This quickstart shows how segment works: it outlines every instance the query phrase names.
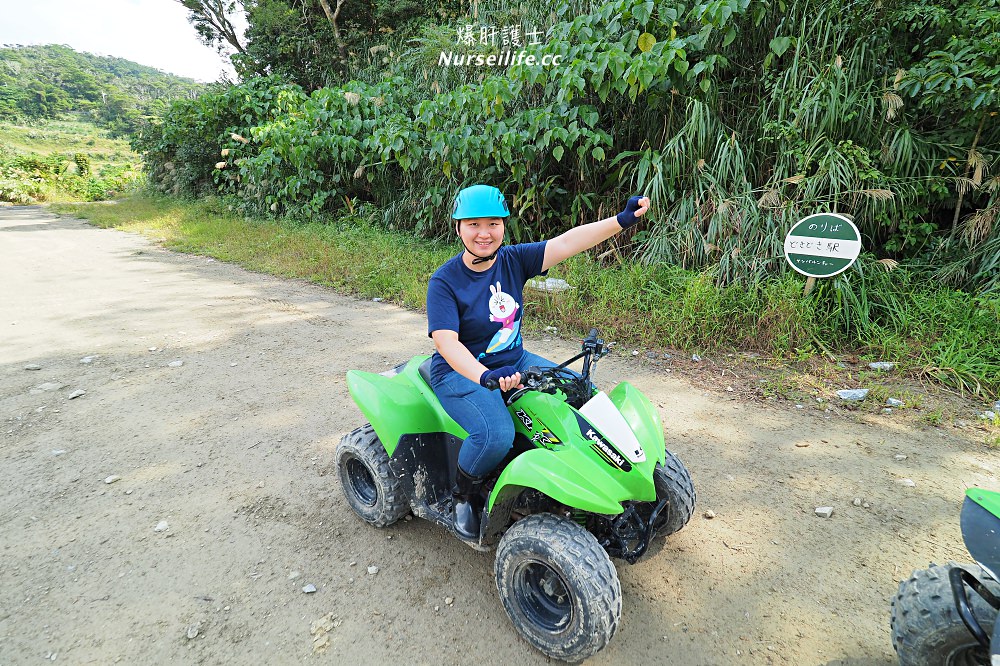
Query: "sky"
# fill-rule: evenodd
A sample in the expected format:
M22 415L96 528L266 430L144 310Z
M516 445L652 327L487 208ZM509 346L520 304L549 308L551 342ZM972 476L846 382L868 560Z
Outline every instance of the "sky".
M206 82L217 81L224 70L234 78L231 64L212 49L201 44L193 27L187 20L187 11L175 0L0 0L0 45L66 44L78 51L123 58L170 73Z

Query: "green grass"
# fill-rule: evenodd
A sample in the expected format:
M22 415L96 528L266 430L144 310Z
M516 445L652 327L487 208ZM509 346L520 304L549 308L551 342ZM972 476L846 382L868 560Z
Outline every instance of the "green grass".
M937 426L941 425L945 419L943 408L936 408L921 415L920 419L930 425Z
M663 264L649 265L633 262L605 266L583 254L550 271L550 277L564 277L576 289L560 295L525 292L526 330L540 331L544 326L557 326L563 334L580 334L594 327L621 344L655 349L676 348L703 351L756 351L775 358L808 358L826 349L898 362L898 372L927 378L963 392L991 399L1000 391L1000 342L997 338L1000 302L979 299L935 285L900 279L862 288L869 314L852 316L836 309L844 304L829 295L802 297L802 280L792 275L755 286L716 287L711 272L690 271ZM266 273L305 279L363 297L379 297L418 310L425 306L427 280L436 268L459 250L457 243L430 242L377 226L361 214L313 223L248 219L230 212L221 200L184 201L141 194L112 205L58 205L55 210L90 219L95 225L145 233L161 240L167 248L214 257ZM857 378L871 384L881 403L889 393L866 371ZM765 394L787 394L792 387L780 383L763 387ZM893 303L892 316L874 316L884 301ZM912 407L916 396L901 396Z
M139 163L140 157L133 153L127 140L109 138L106 131L89 122L77 120L52 120L32 125L21 125L8 122L0 122L0 144L17 153L35 153L40 155L85 153L90 159L94 171L107 164Z

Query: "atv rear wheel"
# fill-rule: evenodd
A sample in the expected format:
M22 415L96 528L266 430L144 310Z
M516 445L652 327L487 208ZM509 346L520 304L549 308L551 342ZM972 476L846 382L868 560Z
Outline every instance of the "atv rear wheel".
M665 451L664 465L656 465L653 475L657 501L667 498L668 502L666 506L657 517L653 525L656 536L664 537L677 532L687 524L693 514L696 498L696 493L689 472L681 461L669 451Z
M343 437L336 450L336 460L340 481L350 507L364 520L375 527L385 527L399 520L410 510L399 481L392 473L389 466L389 457L370 424L365 424Z
M502 602L516 629L531 645L550 657L573 662L585 659L605 647L616 631L621 613L621 588L614 565L592 534L576 523L554 515L542 513L529 516L518 521L505 533L498 546L495 564L496 581Z
M980 646L964 624L957 611L949 579L950 569L961 566L950 562L946 565L932 565L930 569L915 571L909 579L900 583L898 592L891 603L891 618L892 642L902 666L967 666L988 665L990 661L989 651ZM991 635L997 612L975 593L970 591L968 597L974 613L987 635ZM1000 593L999 586L977 564L962 565L995 593Z

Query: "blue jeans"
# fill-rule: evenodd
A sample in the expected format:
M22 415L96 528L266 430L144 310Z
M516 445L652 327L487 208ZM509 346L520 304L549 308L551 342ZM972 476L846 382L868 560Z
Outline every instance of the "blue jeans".
M492 471L504 458L512 446L515 433L515 428L500 391L487 389L452 370L431 386L443 408L469 435L463 442L459 455L459 465L469 476L482 477ZM515 366L522 373L531 366L550 367L558 365L525 350Z

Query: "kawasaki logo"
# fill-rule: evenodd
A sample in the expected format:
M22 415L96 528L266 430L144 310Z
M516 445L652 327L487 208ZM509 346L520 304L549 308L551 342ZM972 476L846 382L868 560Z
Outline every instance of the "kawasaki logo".
M577 418L582 434L592 441L591 449L595 451L601 458L611 466L626 472L631 471L631 465L610 443L605 440L601 434L597 432L581 417L577 414Z
M523 410L520 409L516 411L517 418L518 417L527 429L532 430L533 422L530 416Z

